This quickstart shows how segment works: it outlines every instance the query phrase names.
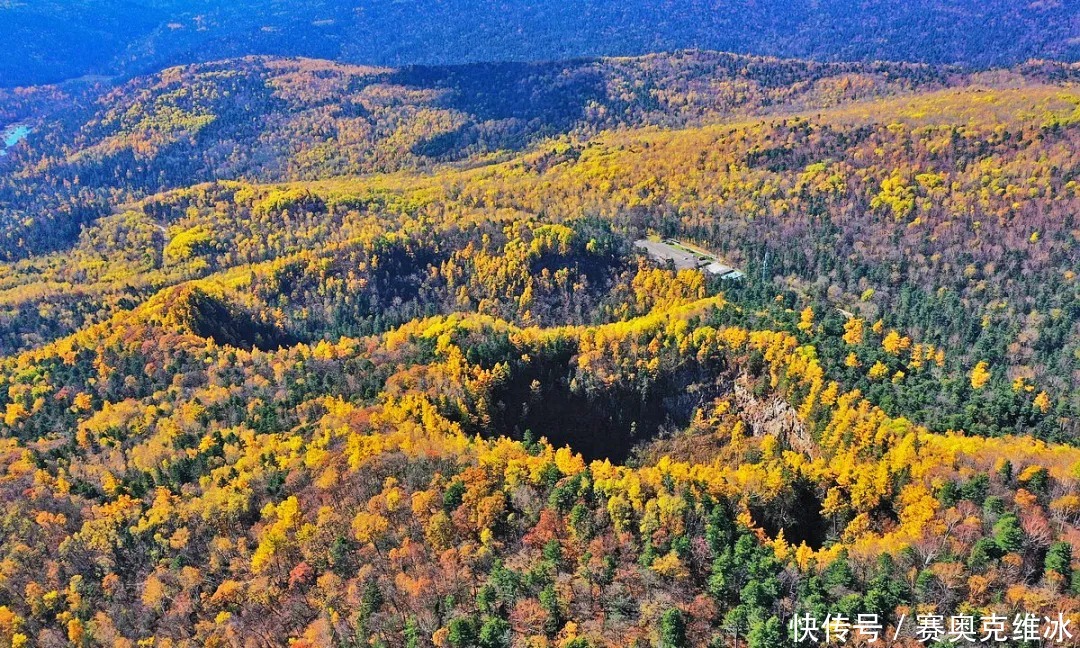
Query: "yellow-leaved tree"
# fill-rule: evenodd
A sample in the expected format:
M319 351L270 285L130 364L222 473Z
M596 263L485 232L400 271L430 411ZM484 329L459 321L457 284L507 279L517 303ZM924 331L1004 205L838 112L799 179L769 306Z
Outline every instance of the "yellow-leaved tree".
M970 377L970 381L972 388L978 390L983 388L991 378L988 363L984 361L979 361L973 370Z

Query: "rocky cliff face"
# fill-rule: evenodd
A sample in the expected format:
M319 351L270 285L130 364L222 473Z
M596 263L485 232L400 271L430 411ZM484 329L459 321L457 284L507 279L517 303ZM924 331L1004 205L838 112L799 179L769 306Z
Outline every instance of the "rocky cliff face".
M805 424L799 417L794 407L779 396L773 395L763 399L756 396L748 389L742 381L735 381L733 388L734 399L740 416L753 436L773 435L793 450L812 456L816 456L816 446Z

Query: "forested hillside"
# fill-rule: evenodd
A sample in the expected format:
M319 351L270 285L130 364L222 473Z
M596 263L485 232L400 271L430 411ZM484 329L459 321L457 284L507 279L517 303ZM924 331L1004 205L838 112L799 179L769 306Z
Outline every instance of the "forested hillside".
M345 66L321 61L254 58L174 68L115 87L101 84L70 90L53 87L5 93L0 108L10 121L36 126L36 136L6 152L0 168L14 170L0 178L1 254L8 259L67 246L84 225L129 199L210 180L239 179L261 182L323 178L362 173L428 169L445 162L483 163L522 151L541 140L562 135L586 137L607 128L650 125L676 127L745 115L838 105L858 99L944 87L951 71L906 64L818 64L707 53L545 64L486 64L456 67L395 69ZM1071 67L1050 66L1071 77Z
M258 57L179 67L121 83L39 88L0 95L0 116L34 129L0 158L0 253L0 646L668 646L796 646L785 626L795 614L879 614L894 645L918 646L913 615L1073 615L1080 589L1073 548L1080 548L1080 222L1080 93L1075 65L1042 63L980 73L914 64L830 64L690 52L557 63L394 68ZM741 280L663 265L633 245L648 235L698 245L744 273Z
M374 0L285 2L266 0L47 0L29 2L11 0L1 3L0 87L35 85L94 75L131 77L172 65L255 54L311 57L375 65L450 64L470 62L559 60L587 56L622 56L695 48L830 61L911 61L968 65L975 68L1017 64L1031 59L1080 60L1080 14L1075 0L1018 3L1007 0L912 0L907 2L824 0L769 0L722 2L695 0L579 0L575 2L444 0L435 3L416 0Z

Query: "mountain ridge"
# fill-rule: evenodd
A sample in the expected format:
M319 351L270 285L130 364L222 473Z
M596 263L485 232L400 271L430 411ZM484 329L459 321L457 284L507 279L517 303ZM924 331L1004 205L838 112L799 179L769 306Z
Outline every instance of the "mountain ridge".
M658 3L587 0L571 3L535 3L511 0L496 5L470 0L423 4L374 0L341 4L322 0L300 4L274 4L266 0L235 0L182 3L169 0L112 0L95 4L66 2L8 3L0 7L0 20L7 25L11 46L0 53L0 87L54 82L87 74L138 75L169 65L249 54L298 55L380 65L437 64L489 61L559 60L583 56L638 55L654 51L697 48L826 60L882 60L957 63L979 68L1015 64L1034 57L1077 61L1080 27L1075 0L1022 4L1004 1L930 0L899 4L876 1L854 5L836 0L791 3L778 0L725 3L686 0Z

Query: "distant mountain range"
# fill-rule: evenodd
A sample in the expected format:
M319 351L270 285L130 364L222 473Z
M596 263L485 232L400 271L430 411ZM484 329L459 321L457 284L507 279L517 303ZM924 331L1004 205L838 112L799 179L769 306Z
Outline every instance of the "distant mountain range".
M319 57L348 62L389 65L551 60L582 56L631 55L654 51L696 48L822 60L886 60L961 64L978 68L1013 64L1037 57L1071 61L1080 59L1080 13L1077 0L1018 2L1007 0L915 0L908 2L825 0L677 0L582 0L566 2L451 0L391 0L282 2L271 0L126 0L30 2L7 0L1 2L0 86L8 87L60 81L86 75L134 75L176 64L253 54Z

